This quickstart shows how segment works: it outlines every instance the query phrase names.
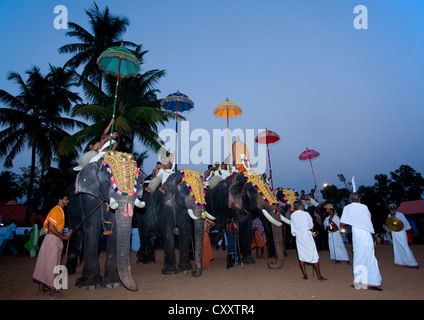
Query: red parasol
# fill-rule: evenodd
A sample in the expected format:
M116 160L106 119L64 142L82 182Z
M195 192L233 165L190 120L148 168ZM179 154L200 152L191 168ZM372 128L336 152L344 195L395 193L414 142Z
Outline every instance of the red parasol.
M315 191L317 186L316 181L314 171L311 160L315 158L319 157L320 153L312 149L305 148L307 149L299 155L299 160L309 160L311 166L314 179L315 187ZM317 199L319 203L318 191L317 194Z
M255 140L257 143L266 144L267 146L268 158L269 162L270 174L271 187L273 190L272 170L271 166L270 155L268 145L276 142L280 140L280 138L278 134L274 132L269 130L262 131L264 132L259 133Z

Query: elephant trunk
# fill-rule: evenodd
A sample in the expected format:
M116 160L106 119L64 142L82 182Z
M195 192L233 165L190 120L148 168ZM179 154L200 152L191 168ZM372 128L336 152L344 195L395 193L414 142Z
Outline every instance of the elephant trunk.
M283 258L284 254L283 241L282 228L277 226L271 223L274 240L275 250L276 256L276 260L275 262L269 261L267 266L271 269L278 269L282 268L283 264Z
M202 272L202 257L203 247L204 225L204 220L202 219L198 219L194 221L195 243L194 253L195 267L195 271L191 274L195 277L197 277L201 276Z
M116 222L117 242L117 268L118 274L123 285L126 289L133 291L137 291L138 287L137 283L133 280L131 272L130 257L130 243L132 220L132 216L128 215L123 215L123 210L116 211ZM123 208L126 204L122 205L122 209Z
M276 260L275 262L269 261L267 266L271 269L278 269L282 268L283 264L283 260L284 252L283 243L282 224L280 220L280 215L275 213L270 213L274 211L274 207L269 207L261 209L265 216L271 223L272 230L275 248Z

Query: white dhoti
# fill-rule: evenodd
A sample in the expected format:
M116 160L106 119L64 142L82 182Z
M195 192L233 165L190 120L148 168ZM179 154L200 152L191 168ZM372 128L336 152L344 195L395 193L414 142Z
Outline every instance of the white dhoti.
M313 237L311 231L307 231L299 232L300 231L296 232L296 245L297 249L298 257L299 260L307 263L317 263L319 259L319 257Z
M328 239L330 254L330 258L331 260L340 261L349 261L349 259L340 231L338 230L339 231L332 232L328 232Z
M407 235L405 229L397 232L392 231L393 246L394 256L394 263L398 265L405 266L412 266L416 267L418 264L414 257L414 256L408 245Z
M377 260L375 256L374 243L372 235L369 231L356 227L352 226L353 257L353 267L354 283L358 284L374 286L380 286L382 279L379 270Z

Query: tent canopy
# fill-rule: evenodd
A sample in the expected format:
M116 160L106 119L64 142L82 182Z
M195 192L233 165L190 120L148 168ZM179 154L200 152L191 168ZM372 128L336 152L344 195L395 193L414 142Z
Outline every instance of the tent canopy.
M20 204L15 201L9 201L8 203L2 204L0 206L0 214L2 217L2 221L3 223L7 223L12 222L13 219L17 224L24 223L25 219L26 207ZM32 213L30 220L32 224L38 219L43 223L45 219L46 218L36 213Z
M413 201L408 201L402 202L399 206L397 210L405 215L417 215L424 214L424 200L415 200Z

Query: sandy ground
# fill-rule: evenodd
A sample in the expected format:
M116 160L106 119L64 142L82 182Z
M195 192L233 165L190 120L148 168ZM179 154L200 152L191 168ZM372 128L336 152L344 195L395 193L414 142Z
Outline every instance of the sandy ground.
M163 252L159 249L156 255L157 263L146 265L136 264L136 252L132 252L132 274L139 287L138 292L131 292L122 287L114 288L101 288L90 291L75 287L75 281L81 274L83 266L78 266L77 273L68 277L68 289L61 290L64 296L61 300L233 300L313 300L424 300L424 245L411 245L412 250L420 266L419 270L396 266L393 262L392 245L377 245L376 254L383 280L382 292L355 289L351 287L352 281L352 266L345 263L337 263L329 261L329 251L319 251L321 272L329 281L318 281L312 274L312 267L307 267L309 279L303 280L300 271L295 250L289 250L282 269L270 270L267 266L268 259L258 259L255 265L240 265L226 270L226 251L213 249L214 258L209 269L204 271L201 277L197 278L185 273L169 276L161 275ZM5 255L0 261L0 300L51 300L48 294L43 296L36 296L37 286L31 279L36 259L22 254L17 256ZM350 256L351 258L351 246L346 244ZM104 251L100 257L104 261Z

